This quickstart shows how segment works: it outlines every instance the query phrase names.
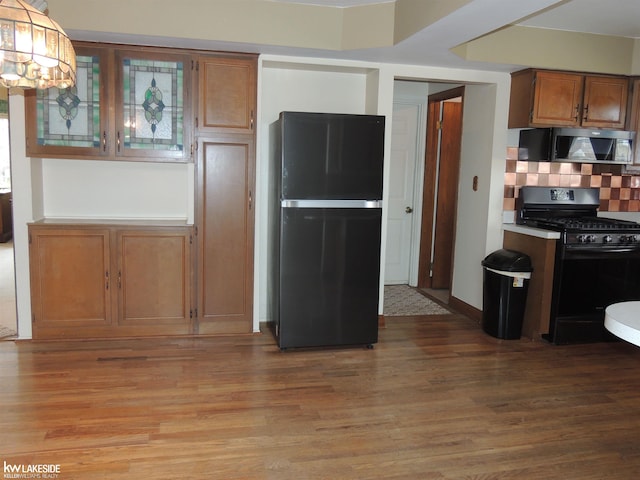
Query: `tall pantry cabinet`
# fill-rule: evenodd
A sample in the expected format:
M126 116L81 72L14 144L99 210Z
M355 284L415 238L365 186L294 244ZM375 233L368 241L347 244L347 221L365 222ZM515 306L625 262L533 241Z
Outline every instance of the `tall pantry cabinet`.
M256 80L257 62L255 56L245 55L200 56L197 61L198 99L196 125L197 158L196 162L197 182L196 223L198 227L198 258L196 275L198 287L198 334L229 334L248 333L252 332L253 289L255 150Z

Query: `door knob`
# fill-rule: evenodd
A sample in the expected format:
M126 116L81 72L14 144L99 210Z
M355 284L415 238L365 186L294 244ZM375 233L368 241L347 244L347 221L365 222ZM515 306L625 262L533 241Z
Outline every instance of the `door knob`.
M413 212L413 209L409 206L408 205L405 209L405 212L408 214Z

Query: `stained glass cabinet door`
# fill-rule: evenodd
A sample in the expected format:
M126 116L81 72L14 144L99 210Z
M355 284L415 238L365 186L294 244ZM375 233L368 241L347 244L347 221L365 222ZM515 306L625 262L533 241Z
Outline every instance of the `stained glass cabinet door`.
M38 157L78 157L99 158L109 155L111 146L108 141L108 99L104 75L107 70L108 58L106 50L77 47L77 80L75 86L65 89L52 88L45 90L30 90L25 93L27 129L27 155Z
M75 44L78 66L76 86L62 90L54 88L42 91L29 91L25 94L27 125L27 155L36 157L183 162L191 160L192 140L191 73L192 67L191 56L171 50L146 48L121 50L111 46L90 46Z
M115 56L119 74L116 84L116 124L115 155L121 157L142 157L158 161L166 160L181 161L189 160L191 156L191 58L187 55L141 51L118 51Z

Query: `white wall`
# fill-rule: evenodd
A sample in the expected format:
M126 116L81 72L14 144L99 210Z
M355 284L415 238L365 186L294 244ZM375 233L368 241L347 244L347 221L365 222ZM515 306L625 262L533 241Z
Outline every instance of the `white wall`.
M482 309L482 273L481 260L491 251L501 247L502 204L506 155L506 116L496 114L496 104L505 104L498 96L499 88L495 83L487 85L468 85L465 89L461 154L461 166L459 183L455 245L455 257L451 295L478 309ZM478 181L477 191L473 189L474 176ZM495 130L503 123L502 132Z
M45 217L55 217L64 218L75 217L88 218L127 219L144 218L182 220L193 223L193 176L193 164L182 164L138 162L109 162L105 161L42 159L42 168L43 212Z
M15 273L16 279L16 304L18 316L17 328L19 338L31 338L32 334L31 321L30 290L27 222L32 221L34 211L41 213L41 184L37 184L37 179L41 177L40 173L41 161L32 163L25 158L25 131L24 98L22 92L11 91L9 98L11 155L12 194L13 204L13 230L14 252L16 267ZM34 172L36 180L32 185L32 172Z

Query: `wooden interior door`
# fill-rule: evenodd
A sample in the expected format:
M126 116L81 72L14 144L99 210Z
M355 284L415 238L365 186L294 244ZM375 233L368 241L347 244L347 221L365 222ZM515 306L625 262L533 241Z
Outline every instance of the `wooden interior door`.
M429 96L427 127L427 143L426 147L422 221L418 283L418 288L449 289L451 284L453 260L453 251L457 205L457 189L459 174L460 148L462 129L462 115L464 86Z
M441 103L442 109L440 155L437 184L438 184L434 239L433 243L432 270L432 289L449 289L451 281L455 225L461 136L462 101L445 101Z
M252 332L253 286L253 255L254 221L253 202L254 168L254 142L252 136L233 136L228 139L201 140L199 147L198 186L199 190L198 233L198 281L199 285L198 334L248 333Z

